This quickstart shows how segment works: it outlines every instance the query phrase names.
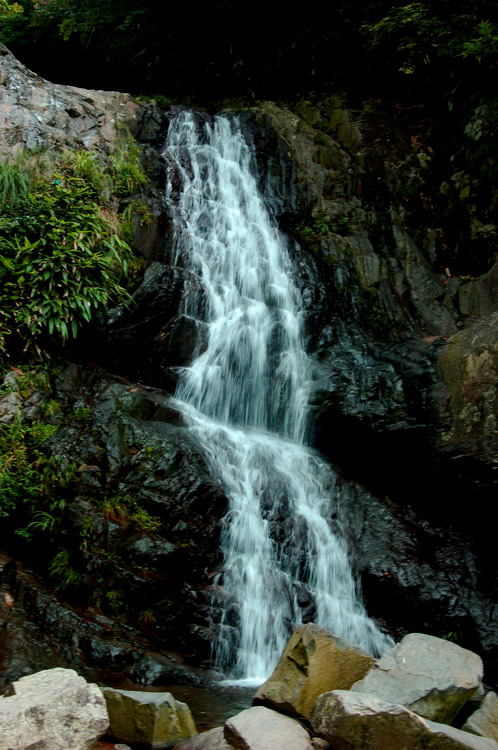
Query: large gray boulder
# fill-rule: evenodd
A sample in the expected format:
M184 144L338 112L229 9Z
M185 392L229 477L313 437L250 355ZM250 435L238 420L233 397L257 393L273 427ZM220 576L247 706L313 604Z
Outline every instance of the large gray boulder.
M493 692L489 692L484 698L479 708L469 716L462 728L463 730L479 736L488 737L498 741L498 696Z
M314 750L308 733L303 726L293 719L261 706L257 706L243 711L226 721L224 729L224 736L229 745L237 750Z
M87 683L85 679L70 669L55 668L36 673L22 678L13 684L13 695L0 698L0 750L75 750L87 750L106 731L109 724L105 701L101 691L96 685Z
M308 719L318 695L334 689L349 689L354 683L362 678L376 662L372 655L333 635L324 629L310 623L296 629L290 639L272 675L257 691L253 703L266 705L279 711Z
M375 695L386 701L402 705L428 719L444 723L450 723L460 709L477 691L481 683L483 672L482 661L479 656L451 642L427 635L414 633L408 635L397 645L385 653L364 679L354 684L352 690L356 692Z
M332 691L319 697L311 716L312 729L321 737L327 740L335 750L498 750L498 745L494 740L478 737L446 725L426 720L402 706L393 702L384 701L376 696L346 691Z
M110 732L117 737L127 742L139 743L145 747L154 748L170 747L181 741L196 735L197 731L188 706L184 703L175 700L171 693L160 693L120 690L109 688L103 688L109 714Z

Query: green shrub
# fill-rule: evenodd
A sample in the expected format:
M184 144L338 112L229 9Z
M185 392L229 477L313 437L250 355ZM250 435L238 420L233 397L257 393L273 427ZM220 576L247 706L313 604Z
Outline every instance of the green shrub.
M34 346L39 352L48 338L62 343L77 336L83 325L98 320L108 305L131 299L125 289L129 261L133 256L125 237L131 238L129 215L119 215L119 200L137 193L147 179L140 165L141 150L127 130L122 130L114 153L106 161L87 151L66 151L58 157L45 154L21 154L11 163L0 164L0 306L0 353L7 353L11 341L20 336L26 349ZM134 211L140 201L134 199Z
M74 477L75 466L70 465L61 468L61 460L56 456L47 456L43 449L43 445L58 428L54 425L37 422L28 426L16 421L9 424L0 424L0 518L8 519L16 534L29 539L37 531L53 531L62 519L66 503L64 490Z
M54 336L63 341L76 336L82 325L91 321L111 303L125 300L129 297L121 282L127 274L127 262L131 252L126 242L116 233L116 229L92 198L92 191L81 178L56 175L52 181L37 188L23 200L20 211L13 212L0 226L0 309L3 314L3 326L17 332L27 346L38 344L42 336Z
M55 590L64 590L68 588L78 586L81 582L81 575L72 563L72 552L65 548L58 552L52 560L49 566L49 574L55 580Z
M9 208L15 208L23 204L27 198L29 189L29 178L27 172L19 168L16 164L2 163L0 166L0 206L2 209Z

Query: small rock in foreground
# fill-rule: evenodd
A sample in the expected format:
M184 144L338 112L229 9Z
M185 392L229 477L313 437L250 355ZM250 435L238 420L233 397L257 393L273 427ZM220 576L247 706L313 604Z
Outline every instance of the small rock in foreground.
M257 706L245 710L227 720L224 729L224 736L229 745L237 750L314 750L309 734L299 722L262 706Z
M119 690L105 687L103 691L109 713L110 731L113 735L126 742L135 742L150 748L160 748L169 746L196 735L197 731L190 710L186 704L175 700L171 693L163 693Z

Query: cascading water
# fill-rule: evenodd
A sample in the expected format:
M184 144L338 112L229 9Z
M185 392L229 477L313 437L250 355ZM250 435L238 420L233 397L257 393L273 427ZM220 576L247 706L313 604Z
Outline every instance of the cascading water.
M251 152L235 119L220 116L202 124L190 113L183 112L172 121L164 151L169 173L167 195L174 218L176 256L188 256L189 270L199 278L199 293L184 295L183 313L199 322L198 357L182 372L176 396L187 420L199 438L214 473L223 483L230 503L221 538L225 564L217 582L219 594L212 607L221 611L215 654L217 668L231 678L260 682L269 675L287 640L292 627L302 622L301 604L314 602L314 621L341 637L378 654L392 643L367 616L358 597L343 537L331 525L335 478L329 467L305 445L307 428L310 363L303 346L300 297L292 279L292 268L285 241L271 223L251 170Z

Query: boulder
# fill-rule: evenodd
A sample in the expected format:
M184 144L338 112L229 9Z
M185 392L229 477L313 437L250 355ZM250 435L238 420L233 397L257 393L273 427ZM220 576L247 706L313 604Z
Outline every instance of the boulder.
M109 714L110 732L122 741L139 743L149 748L169 747L182 740L196 735L197 731L191 715L190 710L186 704L175 700L171 693L153 693L149 692L120 690L109 688L103 688Z
M472 697L479 688L482 679L483 669L482 661L479 656L451 642L428 635L414 633L408 635L397 645L385 653L364 679L354 684L351 690L366 694L373 694L386 701L402 705L428 719L449 724L464 704Z
M228 744L224 738L224 727L217 727L202 733L195 737L175 746L174 750L229 750L232 746Z
M311 716L312 727L317 734L328 741L335 750L359 750L363 748L370 750L399 750L403 748L416 750L498 750L498 744L493 740L474 736L450 726L425 720L405 707L395 703L382 700L378 696L338 690L326 693L319 697Z
M302 725L295 720L262 706L257 706L245 710L227 720L224 729L224 736L229 745L237 750L314 750L309 735Z
M498 742L498 696L493 692L489 692L484 698L479 708L468 717L462 728L465 731L480 736L492 738Z
M361 679L375 663L373 656L368 653L333 635L324 629L310 623L296 629L291 637L272 675L257 691L253 701L255 705L266 705L278 711L301 717L308 718L318 695L336 689L349 689L356 681Z
M0 698L0 750L26 750L35 748L39 750L87 750L107 729L109 722L104 698L101 691L96 685L87 683L85 679L70 669L54 668L23 677L12 685L13 695Z

